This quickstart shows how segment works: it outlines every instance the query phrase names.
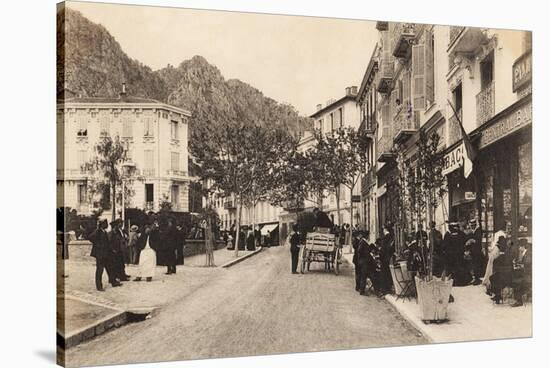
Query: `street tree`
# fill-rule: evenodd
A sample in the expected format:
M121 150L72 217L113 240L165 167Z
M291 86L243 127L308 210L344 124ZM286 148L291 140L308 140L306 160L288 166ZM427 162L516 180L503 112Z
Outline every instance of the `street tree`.
M128 161L128 148L124 141L121 140L118 135L113 138L107 135L101 137L99 141L94 147L95 156L89 161L82 165L82 169L90 173L90 180L92 184L91 192L93 196L96 192L102 194L102 188L109 188L112 210L112 222L116 217L116 206L119 190L122 185L122 180L127 180L131 185L131 178L137 167L133 166L127 168L128 172L124 172L123 164ZM130 184L125 187L125 198L129 198L133 193Z

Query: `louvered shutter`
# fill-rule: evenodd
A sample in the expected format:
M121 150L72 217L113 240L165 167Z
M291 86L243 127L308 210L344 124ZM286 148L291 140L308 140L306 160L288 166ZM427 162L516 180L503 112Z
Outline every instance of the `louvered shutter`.
M434 102L434 73L435 75L434 66L434 52L433 48L434 46L432 41L433 39L433 30L427 30L425 34L425 93L426 99L429 104Z
M425 45L422 44L418 45L412 45L412 73L413 95L413 104L414 110L422 110L426 107L425 96Z
M386 103L383 104L381 109L382 113L382 120L383 132L382 130L383 137L387 137L391 136L391 131L390 110L390 106Z

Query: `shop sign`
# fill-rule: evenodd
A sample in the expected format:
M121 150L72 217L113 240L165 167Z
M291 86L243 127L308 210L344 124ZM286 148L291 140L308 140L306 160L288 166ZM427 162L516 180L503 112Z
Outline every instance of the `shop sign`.
M444 156L442 174L446 175L463 166L464 158L465 147L463 142L451 151Z
M476 193L474 193L476 192L466 191L464 195L465 199L465 200L469 200L469 201L477 199L476 198Z
M360 203L361 201L361 196L359 195L352 195L352 202L355 203Z
M532 123L532 103L530 102L525 104L499 121L482 131L479 147L481 149L507 136Z
M515 92L530 82L532 77L532 56L531 51L523 55L514 62L512 71L513 75L513 92Z

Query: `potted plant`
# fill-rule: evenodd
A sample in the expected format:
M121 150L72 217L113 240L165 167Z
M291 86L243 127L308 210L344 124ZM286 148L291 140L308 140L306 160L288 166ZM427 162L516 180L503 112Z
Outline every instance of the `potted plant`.
M422 223L430 224L435 215L435 211L444 193L445 176L442 174L443 158L438 152L440 136L435 132L429 135L421 130L417 143L417 159L414 165L410 164L400 167L401 171L406 172L406 180L402 181L401 186L405 188L406 196L412 222L416 224L417 232L409 247L409 252L416 254L417 264L414 277L418 301L421 311L421 319L425 322L438 322L447 320L447 310L453 284L453 280L445 277L441 278L433 276L433 248L426 233L422 229Z

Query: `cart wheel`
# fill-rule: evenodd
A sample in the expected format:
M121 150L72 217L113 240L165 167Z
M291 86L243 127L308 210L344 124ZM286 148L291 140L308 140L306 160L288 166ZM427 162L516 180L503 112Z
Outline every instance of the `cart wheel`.
M339 275L339 271L341 254L341 249L337 247L334 256L334 269L335 275Z

